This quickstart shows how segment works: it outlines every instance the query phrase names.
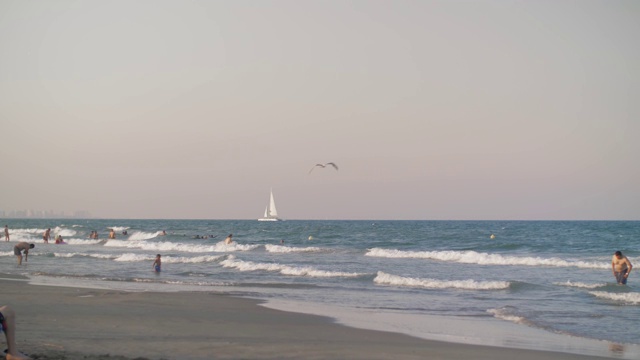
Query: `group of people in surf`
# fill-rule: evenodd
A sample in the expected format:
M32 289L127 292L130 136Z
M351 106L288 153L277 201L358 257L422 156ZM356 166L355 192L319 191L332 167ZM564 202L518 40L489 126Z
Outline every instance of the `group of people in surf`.
M43 242L45 243L49 243L49 241L51 234L51 230L52 229L48 228L44 231L43 236ZM58 234L55 238L55 244L66 244L66 242L64 242L62 235Z

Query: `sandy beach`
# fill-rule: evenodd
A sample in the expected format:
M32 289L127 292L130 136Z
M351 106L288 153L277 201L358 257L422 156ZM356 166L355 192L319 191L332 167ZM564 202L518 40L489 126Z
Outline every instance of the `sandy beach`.
M36 359L264 359L494 359L599 359L595 357L551 352L479 346L425 340L394 333L356 329L336 324L329 318L275 310L259 306L257 300L241 298L215 293L141 293L107 290L31 285L24 279L8 275L0 275L3 292L3 303L11 305L17 311L17 333L19 349Z

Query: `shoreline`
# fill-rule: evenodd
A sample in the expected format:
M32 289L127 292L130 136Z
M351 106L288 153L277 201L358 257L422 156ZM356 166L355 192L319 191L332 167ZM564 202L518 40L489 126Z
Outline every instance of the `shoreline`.
M640 345L614 343L603 340L586 338L560 333L555 333L539 328L493 318L461 318L450 316L428 315L412 315L404 313L386 312L382 313L368 309L349 309L323 304L304 304L279 300L268 300L263 306L283 311L290 311L333 318L339 324L355 328L399 333L422 339L464 345L478 345L502 348L542 351L548 351L588 356L614 357L620 359L635 359L640 357ZM432 324L426 330L424 323Z
M97 360L109 355L109 359L173 359L190 360L213 359L387 359L512 359L516 356L519 360L550 359L570 360L581 359L625 358L624 349L613 349L609 356L602 357L560 352L477 345L423 339L400 333L365 329L342 325L330 317L271 309L264 301L239 297L217 292L129 292L117 290L66 287L29 284L27 278L12 275L0 274L5 303L13 307L17 314L17 339L20 350L42 360Z

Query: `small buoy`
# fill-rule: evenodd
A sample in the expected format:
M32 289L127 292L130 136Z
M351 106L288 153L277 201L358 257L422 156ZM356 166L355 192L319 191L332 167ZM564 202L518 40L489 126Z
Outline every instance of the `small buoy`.
M308 239L309 240L313 240L313 236L309 236Z
M490 238L493 239L495 239L495 235L493 234L491 234Z

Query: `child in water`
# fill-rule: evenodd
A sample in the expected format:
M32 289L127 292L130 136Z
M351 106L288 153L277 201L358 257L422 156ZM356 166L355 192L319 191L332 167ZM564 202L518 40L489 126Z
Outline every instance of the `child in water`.
M157 255L152 266L154 268L155 272L158 272L158 274L161 270L161 256L162 255L158 254Z

